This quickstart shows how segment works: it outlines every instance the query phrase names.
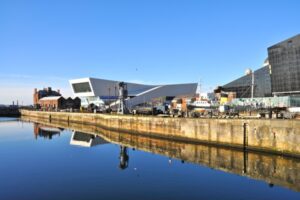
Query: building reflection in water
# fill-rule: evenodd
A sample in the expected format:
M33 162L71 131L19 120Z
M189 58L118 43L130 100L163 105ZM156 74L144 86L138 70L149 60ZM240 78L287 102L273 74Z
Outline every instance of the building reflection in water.
M77 131L73 131L72 134L70 142L71 145L79 146L84 147L92 147L97 145L101 145L109 143L105 140L97 135L81 132ZM119 160L120 160L119 164L119 168L123 170L127 168L128 168L129 157L128 152L128 148L125 146L120 146L120 153Z
M34 123L34 135L35 139L39 139L37 138L40 137L51 140L53 137L53 136L57 135L60 136L60 133L64 130L63 128L59 128L46 125L43 125L38 123Z
M84 147L92 147L97 145L101 145L109 143L110 142L108 142L102 138L98 136L93 134L89 134L77 131L72 131L72 134L70 144L72 145Z
M171 163L176 160L179 160L183 163L192 163L218 170L243 176L263 181L271 187L278 185L284 187L300 192L300 159L298 158L272 154L266 152L248 151L241 149L231 148L227 148L219 146L181 142L172 140L167 140L126 133L121 133L117 131L107 130L93 126L84 126L76 124L64 124L60 122L55 123L43 122L47 124L45 127L52 126L71 128L77 130L73 132L71 144L90 147L95 145L109 142L120 146L119 162L119 166L122 170L128 168L129 155L128 152L129 148L165 156ZM44 135L45 132L38 130L36 135ZM56 132L51 129L51 137ZM57 135L60 131L56 129ZM88 134L83 133L88 132Z

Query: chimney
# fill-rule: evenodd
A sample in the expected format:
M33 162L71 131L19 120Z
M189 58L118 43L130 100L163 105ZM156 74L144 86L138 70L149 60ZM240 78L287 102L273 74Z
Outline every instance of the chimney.
M37 88L34 88L34 94L38 93L37 92Z
M60 89L59 89L57 91L60 95Z

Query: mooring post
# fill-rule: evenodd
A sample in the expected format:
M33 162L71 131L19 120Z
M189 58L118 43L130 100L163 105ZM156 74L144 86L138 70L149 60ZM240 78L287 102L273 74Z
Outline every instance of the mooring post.
M246 149L248 145L248 133L247 135L248 130L247 132L248 125L249 124L245 123L243 125L243 145L244 149Z
M249 124L245 123L243 125L243 162L244 160L243 165L244 163L243 169L243 173L246 174L247 172L248 155L247 149L248 143L248 130L247 132L248 125Z

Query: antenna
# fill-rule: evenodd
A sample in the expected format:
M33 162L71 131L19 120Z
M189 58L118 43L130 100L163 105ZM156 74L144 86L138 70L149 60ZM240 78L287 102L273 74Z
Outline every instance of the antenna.
M202 80L200 76L198 84L198 91L197 91L199 95L200 98L201 95L201 91L202 87L201 89L202 85Z

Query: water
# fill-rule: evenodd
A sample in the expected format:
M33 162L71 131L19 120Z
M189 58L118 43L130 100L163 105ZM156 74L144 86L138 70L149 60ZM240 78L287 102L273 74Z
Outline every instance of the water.
M11 121L17 121L18 119L19 118L11 117L0 117L0 122Z
M203 145L187 144L101 130L95 127L88 127L75 124L71 125L42 122L38 123L7 120L0 117L0 199L119 199L240 199L300 199L300 160L271 155L252 153L246 153L242 151L211 147Z

